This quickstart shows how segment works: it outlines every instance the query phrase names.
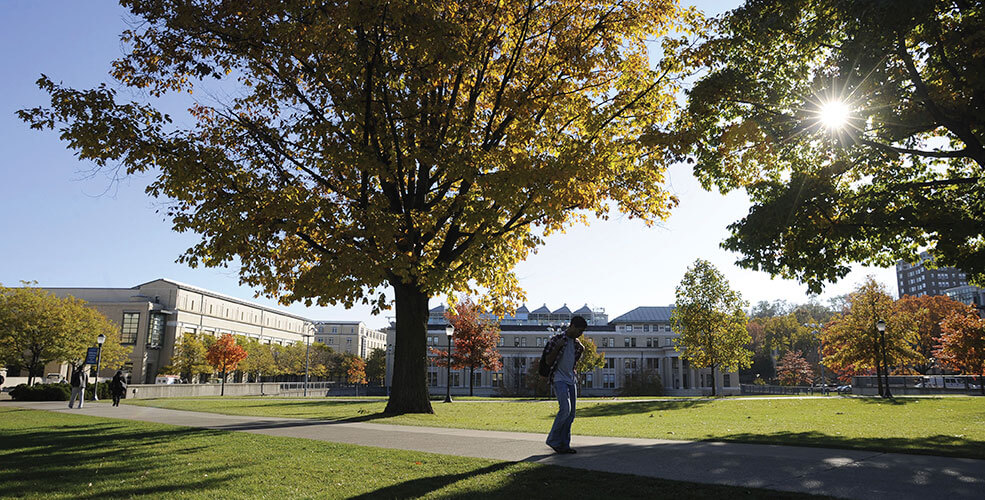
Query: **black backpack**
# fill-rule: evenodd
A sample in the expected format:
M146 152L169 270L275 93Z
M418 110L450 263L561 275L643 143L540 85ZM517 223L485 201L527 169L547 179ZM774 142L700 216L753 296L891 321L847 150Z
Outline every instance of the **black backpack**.
M74 371L71 377L71 386L74 387L80 387L81 385L81 370L78 370Z
M551 366L547 363L548 350L548 346L545 346L539 361L538 368L538 372L540 376L544 377L548 377L550 374Z

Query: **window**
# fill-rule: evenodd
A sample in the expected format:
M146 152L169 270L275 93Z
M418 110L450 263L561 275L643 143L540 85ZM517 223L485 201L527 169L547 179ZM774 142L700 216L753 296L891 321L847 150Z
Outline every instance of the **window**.
M615 375L610 373L605 373L607 374L603 374L603 388L615 388Z
M135 344L136 342L139 324L139 319L140 313L135 312L127 313L129 312L123 313L123 318L121 330L121 344Z
M520 345L524 347L527 346L527 338L525 337L521 337L520 340Z
M428 385L433 387L438 385L438 375L436 371L428 371L427 375L427 379Z
M624 347L630 347L630 339L629 337L625 337L624 340Z
M536 341L536 345L539 347L543 345L543 338L541 337L537 337Z
M643 324L643 332L649 332L650 330L650 326L649 324L645 324L644 326Z
M583 379L582 386L588 388L592 388L593 386L593 374L591 373L586 373Z
M679 367L679 358L675 357L670 359L672 359L672 369L677 370Z
M636 347L637 345L637 341L636 337L632 337L630 340L630 347Z
M472 386L477 387L481 387L482 385L482 373L480 372L476 372L472 374Z
M491 383L492 387L504 387L503 377L503 373L499 372L500 373L491 373Z
M730 374L726 373L724 374L723 375L723 386L725 387L729 387L731 386L730 379Z
M646 369L651 370L659 370L659 358L646 358Z
M461 373L457 372L452 372L451 374L450 372L451 379L451 383L450 385L454 387L461 387Z
M333 326L332 328L331 326L331 333L338 333L338 328L337 326Z
M614 369L614 358L610 358L606 357L604 361L604 369Z
M637 366L637 360L634 358L625 358L624 361L624 369L629 370L636 370Z
M520 345L520 338L521 337L518 336L514 337L514 345L515 347L519 347Z
M646 341L646 347L651 348L649 347L654 347L653 344L653 339L651 338L647 338Z
M193 300L191 301L191 305L190 309L194 311L195 307L195 301Z
M615 346L615 342L614 338L608 338L607 341L607 347L613 347Z
M150 314L147 342L147 346L152 347L158 347L160 344L164 336L165 322L165 318L163 314Z
M210 315L211 315L213 311L213 307L210 303L208 310Z
M626 325L625 330L625 331L630 332L634 331L633 330L633 325Z

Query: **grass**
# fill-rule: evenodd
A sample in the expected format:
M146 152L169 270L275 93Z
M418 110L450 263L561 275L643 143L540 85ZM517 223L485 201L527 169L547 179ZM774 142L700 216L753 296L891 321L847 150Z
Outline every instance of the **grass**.
M0 408L0 498L65 498L393 498L651 498L658 490L661 496L689 498L808 498L808 495L745 488L687 483L529 463L516 463L366 447L239 432L218 431L22 409Z
M945 398L899 398L895 400L832 397L801 399L705 399L619 402L581 401L572 432L584 435L726 441L873 450L985 459L985 399L973 397ZM477 402L433 403L435 414L416 414L389 416L382 413L386 403L378 401L353 402L316 399L195 398L179 399L131 400L126 403L174 409L245 415L379 422L392 424L548 433L556 410L555 402Z

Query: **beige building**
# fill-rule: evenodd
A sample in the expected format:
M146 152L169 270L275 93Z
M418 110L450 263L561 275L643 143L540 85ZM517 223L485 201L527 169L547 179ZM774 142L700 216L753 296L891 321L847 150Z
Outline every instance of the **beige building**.
M374 349L387 349L387 337L385 332L367 327L362 321L315 321L314 326L314 340L327 345L338 352L355 354L365 359L369 357Z
M84 300L121 327L121 344L132 346L130 360L123 369L130 375L133 383L154 383L159 368L169 364L176 340L186 333L198 333L217 336L226 333L254 338L265 343L287 345L304 341L304 336L313 332L313 323L302 317L172 280L159 279L130 288L45 288L59 297L73 296ZM116 369L106 366L107 371Z
M605 366L585 375L579 392L586 396L612 396L618 393L628 376L642 369L658 373L668 395L695 395L710 394L713 382L710 369L695 369L679 357L674 345L677 335L670 327L670 314L673 308L668 307L639 307L615 318L606 325L590 324L585 333L605 355ZM499 350L503 359L503 369L496 372L479 371L475 373L474 389L476 395L491 395L503 392L519 392L525 385L530 368L537 364L547 341L554 333L537 318L527 324L501 325ZM445 325L436 321L438 314L432 314L427 339L428 345L446 350L448 341L445 332ZM432 364L428 369L427 379L432 392L437 395L444 394L447 386L446 368ZM725 394L739 394L738 372L717 373L718 388ZM469 383L467 369L450 371L452 394L467 394ZM388 353L388 366L392 366L392 353ZM547 307L541 307L540 313L545 314ZM387 334L395 335L391 326ZM437 307L432 312L439 312Z

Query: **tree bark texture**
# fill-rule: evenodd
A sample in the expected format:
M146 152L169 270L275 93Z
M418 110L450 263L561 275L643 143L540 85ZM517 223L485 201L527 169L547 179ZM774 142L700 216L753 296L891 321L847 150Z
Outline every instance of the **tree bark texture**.
M396 327L391 394L384 413L393 414L416 413L433 413L427 382L427 355L426 344L429 296L415 284L394 283L395 295Z

